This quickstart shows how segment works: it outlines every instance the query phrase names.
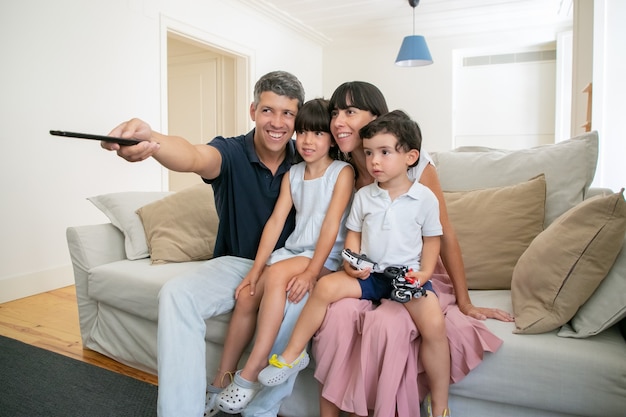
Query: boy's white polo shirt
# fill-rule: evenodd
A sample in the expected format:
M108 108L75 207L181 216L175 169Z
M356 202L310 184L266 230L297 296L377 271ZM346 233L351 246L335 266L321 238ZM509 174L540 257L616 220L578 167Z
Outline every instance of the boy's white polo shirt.
M431 190L415 180L409 191L392 201L387 191L380 188L376 182L362 188L356 193L346 225L349 230L362 233L360 252L378 263L381 271L389 265L405 265L415 269L419 269L422 249L423 245L422 236L437 236L442 235L442 228L439 218L439 206L437 198Z

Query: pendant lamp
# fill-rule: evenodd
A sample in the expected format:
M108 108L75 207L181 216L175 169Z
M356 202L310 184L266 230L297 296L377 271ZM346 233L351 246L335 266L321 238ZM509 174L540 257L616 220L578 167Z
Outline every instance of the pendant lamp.
M424 37L420 35L415 35L415 9L419 2L419 0L408 0L409 4L413 9L413 35L407 36L404 38L399 52L395 62L397 66L406 67L412 67L429 65L433 63L433 61Z

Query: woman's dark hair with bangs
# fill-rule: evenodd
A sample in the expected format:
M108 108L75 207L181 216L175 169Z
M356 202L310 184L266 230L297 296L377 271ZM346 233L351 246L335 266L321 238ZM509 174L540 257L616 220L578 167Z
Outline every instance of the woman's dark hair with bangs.
M325 132L330 133L329 101L321 98L316 98L306 102L298 112L295 119L295 132L311 131L314 132Z
M349 107L354 107L362 110L369 111L376 116L381 116L389 111L383 94L375 85L362 81L352 81L343 83L335 90L330 99L330 110L331 112L337 109L345 109Z

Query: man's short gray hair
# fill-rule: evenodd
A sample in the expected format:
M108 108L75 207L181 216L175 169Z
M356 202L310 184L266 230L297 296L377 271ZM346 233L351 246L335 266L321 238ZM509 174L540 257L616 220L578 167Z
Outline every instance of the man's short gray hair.
M303 105L305 96L304 88L298 78L286 71L273 71L262 76L255 85L254 92L254 106L256 107L260 101L260 97L263 92L269 91L282 96L286 96L292 99L298 99L298 110Z

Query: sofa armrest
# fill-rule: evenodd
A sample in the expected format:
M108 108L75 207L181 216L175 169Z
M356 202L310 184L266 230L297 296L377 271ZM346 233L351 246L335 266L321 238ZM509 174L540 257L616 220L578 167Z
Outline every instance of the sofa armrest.
M79 317L83 346L88 344L88 336L97 316L97 303L88 296L88 280L89 270L96 266L126 259L124 236L121 231L111 224L105 224L67 227L66 236L73 268L77 300L79 311Z
M124 240L124 236L122 232L110 223L105 224L68 227L66 233L67 240L72 263L77 266L86 271L96 266L126 259Z

